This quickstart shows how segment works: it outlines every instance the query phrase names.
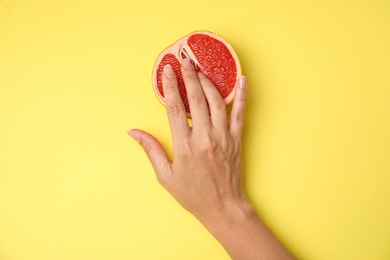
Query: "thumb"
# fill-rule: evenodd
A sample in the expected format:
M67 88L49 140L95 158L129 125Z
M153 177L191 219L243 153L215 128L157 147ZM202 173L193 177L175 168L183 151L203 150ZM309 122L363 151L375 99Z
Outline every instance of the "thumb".
M128 134L141 145L148 157L154 169L158 179L160 182L168 176L171 172L171 162L168 158L163 148L157 139L148 133L138 129L133 129L129 131L128 130Z

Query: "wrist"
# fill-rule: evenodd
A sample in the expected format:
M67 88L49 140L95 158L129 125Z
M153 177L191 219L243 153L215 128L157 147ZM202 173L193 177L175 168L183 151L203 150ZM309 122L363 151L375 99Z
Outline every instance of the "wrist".
M257 215L253 207L249 201L245 198L246 199L242 199L233 201L228 201L223 204L217 209L209 210L200 216L198 218L205 227L210 231L212 235L217 236L221 233L226 229L230 229L231 227L240 225L240 223L246 222L254 219L259 220Z

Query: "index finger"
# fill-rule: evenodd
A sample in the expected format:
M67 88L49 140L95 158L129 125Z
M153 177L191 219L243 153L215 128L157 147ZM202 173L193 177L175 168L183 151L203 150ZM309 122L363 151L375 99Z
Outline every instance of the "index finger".
M190 129L188 123L186 111L179 92L177 79L174 71L170 65L166 65L163 70L162 80L164 93L165 104L172 135L173 141L177 140L189 135Z

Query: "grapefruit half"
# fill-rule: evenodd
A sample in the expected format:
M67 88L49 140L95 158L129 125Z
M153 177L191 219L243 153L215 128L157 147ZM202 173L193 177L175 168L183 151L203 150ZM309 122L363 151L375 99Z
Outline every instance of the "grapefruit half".
M241 76L241 67L238 57L229 43L221 37L213 33L206 31L197 31L183 37L161 52L155 63L153 71L153 85L156 95L163 105L165 105L163 88L162 83L162 75L164 66L168 64L172 67L176 75L181 98L185 107L188 117L191 117L189 104L185 87L180 68L181 64L184 59L190 59L193 66L197 71L201 71L207 78L209 78L216 87L224 100L226 105L230 104L233 99L236 80Z

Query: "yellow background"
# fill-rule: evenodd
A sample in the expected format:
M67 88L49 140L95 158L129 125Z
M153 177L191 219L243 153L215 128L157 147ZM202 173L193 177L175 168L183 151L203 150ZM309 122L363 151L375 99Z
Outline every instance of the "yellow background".
M390 2L386 0L346 1L335 0L307 1L212 1L208 0L180 1L69 0L65 1L38 0L32 1L0 0L0 260L48 259L229 259L223 249L193 217L182 209L158 183L143 151L127 136L126 131L135 127L150 131L171 153L171 138L164 110L153 93L151 82L152 67L159 52L182 36L196 30L213 31L228 40L237 52L248 80L249 93L244 138L245 185L249 196L263 219L294 254L301 259L390 259Z

